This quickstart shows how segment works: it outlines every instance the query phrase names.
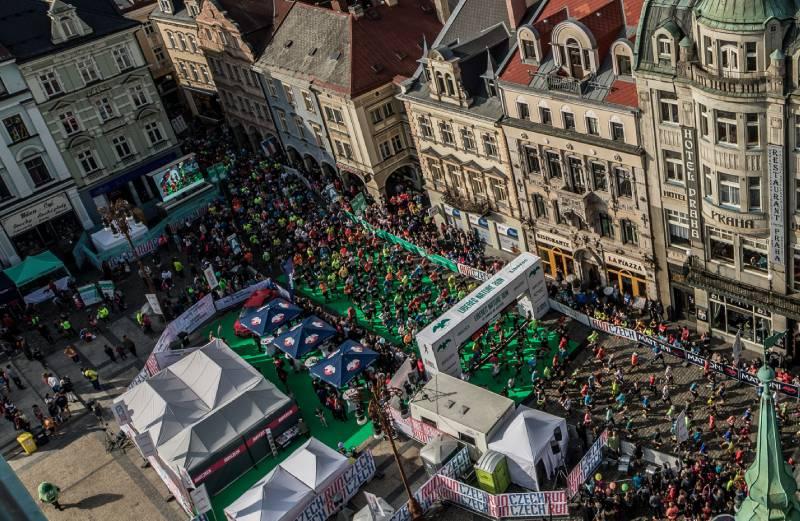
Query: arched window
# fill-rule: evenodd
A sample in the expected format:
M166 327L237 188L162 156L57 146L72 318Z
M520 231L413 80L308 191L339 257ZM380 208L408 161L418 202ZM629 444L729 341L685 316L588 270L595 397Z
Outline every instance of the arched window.
M622 76L632 76L632 66L631 59L626 50L624 46L621 45L617 47L615 58L615 62L616 74Z
M452 75L448 74L446 76L446 80L447 94L450 96L455 96L455 88L453 79Z
M584 74L584 66L582 62L582 51L579 43L574 39L569 38L566 42L566 63L564 63L572 77L580 79Z
M169 31L167 31L167 35L168 43L170 48L176 48L176 43L175 38L173 33Z
M185 37L183 33L178 33L178 42L180 50L186 50L187 48L186 41Z
M436 87L437 91L440 95L445 93L445 85L444 78L443 74L439 71L436 71L435 75L436 79Z
M522 52L522 56L523 60L535 60L537 59L535 43L528 35L524 35L526 36L520 38L520 47Z
M720 46L720 65L722 70L730 72L739 70L738 59L738 49L736 44L731 42L723 42Z
M657 39L657 53L659 59L672 59L672 42L668 35L660 35Z

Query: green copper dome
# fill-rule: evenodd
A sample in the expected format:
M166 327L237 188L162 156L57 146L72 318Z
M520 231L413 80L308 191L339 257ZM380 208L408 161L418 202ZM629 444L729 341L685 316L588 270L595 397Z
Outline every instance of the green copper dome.
M787 20L793 18L797 12L796 0L700 0L695 7L698 21L709 27L723 29L743 31L755 31L763 29L764 23L770 19Z

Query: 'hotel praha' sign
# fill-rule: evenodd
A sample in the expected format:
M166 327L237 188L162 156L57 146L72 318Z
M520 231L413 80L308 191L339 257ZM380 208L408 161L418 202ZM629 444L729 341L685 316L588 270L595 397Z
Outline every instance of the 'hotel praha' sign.
M54 196L8 217L3 220L3 226L9 236L13 237L22 233L40 224L48 221L72 210L72 207L66 194L61 193Z

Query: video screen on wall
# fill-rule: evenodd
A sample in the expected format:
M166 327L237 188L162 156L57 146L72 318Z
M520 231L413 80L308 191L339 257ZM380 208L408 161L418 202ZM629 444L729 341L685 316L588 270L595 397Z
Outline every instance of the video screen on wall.
M164 167L149 175L153 180L160 194L162 201L166 202L182 194L190 191L194 189L204 182L204 177L197 162L194 154L190 154Z

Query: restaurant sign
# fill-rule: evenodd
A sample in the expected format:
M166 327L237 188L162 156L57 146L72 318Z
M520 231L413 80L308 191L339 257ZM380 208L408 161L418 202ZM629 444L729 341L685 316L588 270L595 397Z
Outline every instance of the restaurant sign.
M72 210L72 207L66 194L60 193L41 202L27 207L19 212L3 219L3 226L10 238L13 237Z

